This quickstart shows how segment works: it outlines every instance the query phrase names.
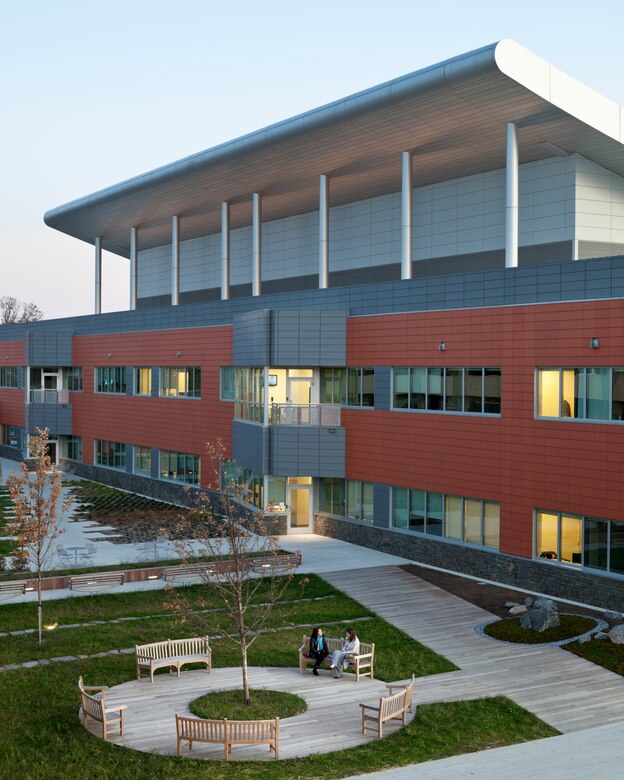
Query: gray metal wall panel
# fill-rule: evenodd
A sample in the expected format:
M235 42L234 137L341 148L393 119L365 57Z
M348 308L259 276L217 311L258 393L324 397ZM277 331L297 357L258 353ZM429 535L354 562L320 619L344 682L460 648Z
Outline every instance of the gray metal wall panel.
M375 406L376 409L387 410L391 409L391 368L383 366L376 366L374 378Z
M270 323L271 319L269 310L251 311L234 317L233 330L233 364L241 366L264 366L269 365L270 345Z
M160 450L156 448L151 448L151 479L160 479Z
M346 311L325 311L309 309L293 310L280 309L271 311L271 366L339 366L346 364Z
M270 426L270 433L270 473L277 476L345 477L346 436L344 428L331 429L310 427Z
M33 323L29 323L26 342L26 365L40 367L46 366L55 367L72 365L72 333L69 329L64 331L48 329L32 329Z
M48 427L51 438L57 435L72 435L72 420L73 416L71 404L56 404L33 403L25 405L26 413L26 425L28 433L35 433L37 428L43 429Z
M375 483L373 493L374 526L388 528L390 525L390 486L383 484Z
M515 269L499 269L437 277L390 281L373 285L363 285L251 297L149 309L143 309L3 326L0 330L0 342L21 339L29 333L72 329L76 335L88 335L182 328L208 327L232 323L240 315L267 309L323 309L325 314L332 310L344 310L351 316L403 312L470 308L475 305L489 306L510 305L537 301L539 283L535 268L522 265ZM558 263L561 273L560 301L592 300L594 279L604 286L604 274L597 259ZM624 256L603 258L612 273L606 297L622 297L622 271L624 267ZM566 279L569 272L581 273L572 289ZM534 284L526 288L524 272L533 274ZM488 293L490 280L497 290L490 300ZM457 284L464 285L464 294L458 297Z
M232 456L237 463L260 474L268 473L269 463L269 438L268 429L260 425L234 420L232 424Z

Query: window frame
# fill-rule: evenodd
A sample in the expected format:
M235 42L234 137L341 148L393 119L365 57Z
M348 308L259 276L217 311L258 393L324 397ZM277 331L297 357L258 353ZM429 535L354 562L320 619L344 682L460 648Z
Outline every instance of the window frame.
M159 366L159 382L158 395L162 398L171 398L189 400L201 400L202 383L201 378L202 371L201 366ZM164 392L165 387L171 389L172 385L171 378L172 372L176 372L178 378L181 371L185 373L185 386L192 389L181 394L176 386L175 392ZM166 384L163 380L165 376L168 378Z
M96 366L94 369L94 393L106 395L127 395L127 366ZM103 374L101 383L100 381L99 372L110 372L114 372L111 386L113 389L102 389L105 387ZM115 389L118 386L124 389Z
M614 404L613 384L615 372L624 372L624 366L551 366L544 365L535 367L534 382L534 420L579 423L624 425L624 407L622 411L622 419L614 418ZM589 405L590 401L588 391L588 371L608 371L607 381L608 389L608 397L606 401L609 417L588 417ZM583 394L582 398L583 406L583 415L574 416L562 414L564 400L563 383L564 372L583 372ZM540 414L540 398L539 393L541 372L556 371L559 377L558 394L558 404L559 416L544 415Z
M108 468L113 470L126 472L126 444L121 442L117 442L110 440L101 440L96 438L94 441L94 465L104 468ZM102 454L98 450L98 445L112 445L113 453L112 459L114 464L102 462ZM119 458L119 465L116 465L117 458Z
M502 418L502 366L479 366L469 365L467 366L392 366L391 371L391 411L468 416L494 418ZM467 411L467 372L479 370L481 374L481 411ZM498 371L501 384L499 410L495 412L485 411L487 405L486 384L486 371ZM448 372L456 372L461 370L461 409L448 409L447 381ZM407 372L405 378L407 382L406 399L406 406L395 406L397 394L397 371ZM424 372L424 391L414 391L412 377L414 372ZM430 389L433 381L439 379L441 392L433 393ZM436 396L441 396L441 408L434 408L434 400ZM423 395L423 405L417 405L413 398Z

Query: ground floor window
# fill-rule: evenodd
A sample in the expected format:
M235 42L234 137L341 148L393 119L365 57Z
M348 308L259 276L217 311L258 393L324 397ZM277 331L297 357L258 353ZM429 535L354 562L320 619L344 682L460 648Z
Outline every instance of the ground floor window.
M151 476L151 468L152 464L151 457L151 449L152 448L134 445L134 473L138 475L149 477Z
M535 556L542 559L591 568L624 576L624 522L550 511L538 510L535 515Z
M393 527L409 531L447 538L479 545L498 548L500 543L500 507L498 503L479 499L467 498L416 489L392 487L392 523Z
M126 444L104 440L95 440L95 460L96 464L110 468L125 470L126 464Z
M17 426L1 424L1 436L2 444L6 446L17 447L22 447L21 443L23 440L23 428Z
M196 455L171 451L161 450L160 455L160 472L161 478L193 485L199 484L200 480L200 457Z
M370 523L374 521L373 493L374 489L373 483L356 480L348 480L337 478L321 478L319 482L319 511L360 520Z
M225 460L221 462L220 483L221 490L233 496L239 500L264 510L264 475L259 474L232 461ZM273 484L272 491L277 497L281 496L281 489L277 484ZM283 498L276 503L283 503ZM285 480L283 486L285 495Z
M59 444L61 457L81 462L83 458L83 448L82 437L74 436L59 436Z

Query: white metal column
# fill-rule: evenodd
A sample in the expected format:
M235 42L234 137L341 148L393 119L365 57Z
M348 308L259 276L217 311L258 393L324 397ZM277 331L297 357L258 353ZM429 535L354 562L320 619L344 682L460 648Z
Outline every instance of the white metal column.
M135 310L137 307L137 267L138 245L138 230L136 226L132 226L130 230L130 310Z
M507 125L506 166L506 218L505 241L505 268L514 268L518 266L518 222L519 200L519 166L518 143L518 127L510 121Z
M327 174L320 174L319 199L319 289L326 289L329 285L329 182Z
M101 314L102 293L101 289L102 283L102 241L101 237L95 237L95 286L94 284L95 291L95 314Z
M223 201L221 205L221 300L228 300L230 296L230 205L227 201Z
M412 177L412 152L402 151L402 209L401 232L401 279L412 279L412 194L413 190Z
M252 202L252 296L261 296L262 241L262 208L261 195L254 192Z
M263 376L264 405L263 424L265 427L269 425L269 384L270 368L265 366Z
M172 249L171 272L171 306L179 305L180 275L180 220L179 216L172 216Z

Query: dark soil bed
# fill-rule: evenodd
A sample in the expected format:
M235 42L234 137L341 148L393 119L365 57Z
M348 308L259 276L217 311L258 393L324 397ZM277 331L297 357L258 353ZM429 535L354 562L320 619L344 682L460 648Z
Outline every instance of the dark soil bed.
M485 632L488 636L503 641L524 644L542 644L564 640L579 636L596 627L595 619L573 615L561 614L559 626L540 632L529 629L524 629L520 624L520 617L509 618L492 623L485 627Z

